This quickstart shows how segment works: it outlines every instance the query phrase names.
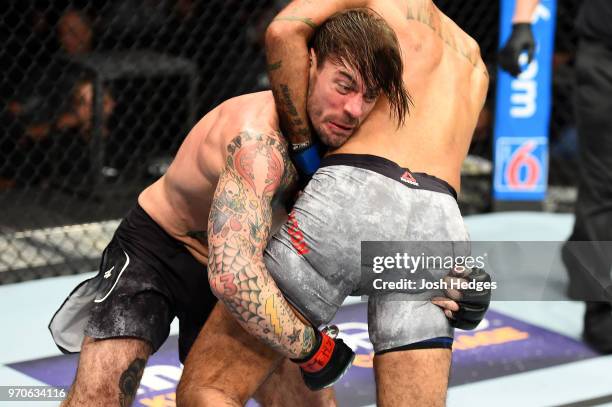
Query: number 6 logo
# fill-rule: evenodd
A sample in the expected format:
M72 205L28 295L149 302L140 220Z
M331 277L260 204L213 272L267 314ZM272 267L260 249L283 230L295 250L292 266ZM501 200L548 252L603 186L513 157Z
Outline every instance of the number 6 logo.
M515 189L530 189L535 187L541 172L541 165L537 158L532 155L532 153L537 146L536 142L532 140L529 140L519 147L510 158L507 165L504 176L509 187ZM525 172L525 176L521 178L521 173L524 168Z

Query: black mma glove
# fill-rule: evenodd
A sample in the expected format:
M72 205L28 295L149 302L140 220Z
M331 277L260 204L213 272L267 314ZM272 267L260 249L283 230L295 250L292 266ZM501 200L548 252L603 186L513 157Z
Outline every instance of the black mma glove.
M342 339L337 339L338 328L334 326L325 328L322 332L315 328L316 339L316 343L311 353L303 359L292 359L292 361L298 364L300 368L304 382L309 389L315 391L331 386L339 380L346 372L351 365L355 355L352 349L345 344Z
M519 64L519 57L522 52L527 50L529 64L533 59L535 48L535 40L533 36L531 24L529 23L515 23L512 27L512 32L510 37L499 53L499 65L514 77L516 77L522 72Z
M479 292L475 289L465 289L459 290L462 295L461 299L457 301L460 310L453 312L454 319L451 319L450 322L453 327L465 330L470 330L476 328L478 324L482 321L490 304L491 298L491 288L485 288ZM467 282L486 283L491 283L491 276L482 269L473 268L470 274L459 276Z

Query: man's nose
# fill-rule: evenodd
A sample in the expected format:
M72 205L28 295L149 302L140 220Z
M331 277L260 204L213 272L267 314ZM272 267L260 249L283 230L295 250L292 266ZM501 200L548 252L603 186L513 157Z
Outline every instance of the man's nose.
M346 114L350 116L354 120L359 120L364 110L364 106L363 99L360 94L355 94L349 96L345 102L344 109Z

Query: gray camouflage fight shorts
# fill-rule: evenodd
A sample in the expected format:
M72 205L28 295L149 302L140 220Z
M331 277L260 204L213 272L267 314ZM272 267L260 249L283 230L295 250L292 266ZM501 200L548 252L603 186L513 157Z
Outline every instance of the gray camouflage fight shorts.
M413 173L384 158L369 155L335 154L325 158L322 164L297 201L287 221L272 238L265 252L266 266L287 299L315 326L329 323L347 296L366 294L361 277L361 241L468 241L468 234L459 210L454 189L444 181L423 173ZM413 294L402 292L370 294L368 301L368 322L370 339L377 354L389 351L425 348L452 348L453 330L441 309L428 300L416 299Z

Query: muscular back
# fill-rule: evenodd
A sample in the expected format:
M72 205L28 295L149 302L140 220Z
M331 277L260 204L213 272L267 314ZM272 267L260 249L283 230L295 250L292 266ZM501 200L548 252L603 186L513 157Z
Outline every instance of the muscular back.
M273 99L269 91L241 96L228 100L204 116L189 133L182 144L166 174L142 192L138 200L143 209L168 233L185 244L192 254L206 265L208 256L208 241L207 224L214 193L221 174L226 164L228 148L241 133L248 132L254 134L265 134L269 137L275 137L279 142L283 142L278 130L278 122Z
M429 0L369 0L366 5L382 15L395 32L400 43L404 65L404 82L414 102L403 126L398 128L395 122L389 118L389 109L385 100L380 100L373 111L357 133L335 152L373 154L385 157L417 172L425 172L443 179L459 190L461 164L467 153L478 116L483 106L488 86L488 77L477 43L446 16Z

